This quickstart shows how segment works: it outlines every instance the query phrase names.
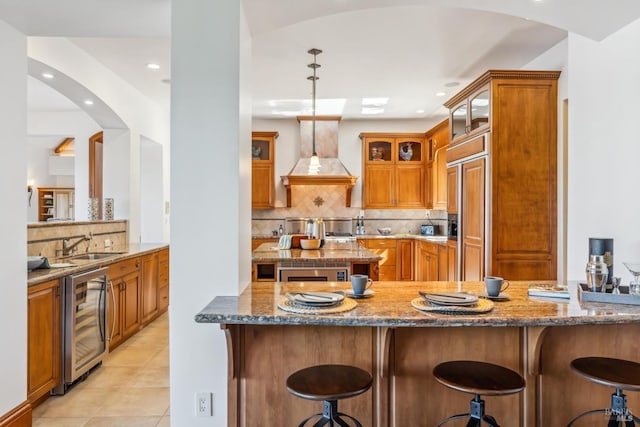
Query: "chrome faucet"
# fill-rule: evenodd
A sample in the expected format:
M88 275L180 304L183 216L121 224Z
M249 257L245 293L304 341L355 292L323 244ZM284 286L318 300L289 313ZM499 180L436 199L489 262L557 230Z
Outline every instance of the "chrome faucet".
M81 243L85 241L88 241L92 239L92 233L89 233L91 234L82 237L72 244L71 244L69 239L63 239L62 243L63 243L62 255L65 256L70 255L72 250ZM87 248L87 252L88 250L90 248Z

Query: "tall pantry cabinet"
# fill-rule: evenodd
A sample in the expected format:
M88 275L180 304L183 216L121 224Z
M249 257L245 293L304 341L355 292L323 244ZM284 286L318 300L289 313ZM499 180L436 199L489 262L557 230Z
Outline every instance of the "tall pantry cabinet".
M450 109L450 144L447 149L448 185L448 197L455 197L457 206L450 202L448 212L458 214L458 244L461 261L460 280L481 280L486 275L500 276L512 280L554 280L557 276L557 81L560 71L490 70L478 78L444 105Z

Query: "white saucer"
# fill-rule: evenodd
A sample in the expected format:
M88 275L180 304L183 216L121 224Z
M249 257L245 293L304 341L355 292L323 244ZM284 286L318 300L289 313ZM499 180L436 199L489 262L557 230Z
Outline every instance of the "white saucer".
M485 293L487 292L483 292L478 294L480 297L488 299L495 301L506 301L510 299L510 295L505 293L501 293L497 296L490 296Z
M375 293L374 291L369 289L365 290L363 294L354 294L353 290L352 289L344 290L345 296L355 299L362 299L372 297Z

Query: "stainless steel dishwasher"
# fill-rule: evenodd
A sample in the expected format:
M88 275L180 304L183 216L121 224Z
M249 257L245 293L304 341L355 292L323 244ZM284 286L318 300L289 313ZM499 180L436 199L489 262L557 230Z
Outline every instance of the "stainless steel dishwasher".
M107 293L107 268L101 268L78 274L64 277L62 285L62 356L61 360L62 368L61 383L52 390L52 394L64 394L69 386L82 377L88 375L90 370L100 364L107 351L107 339L106 328L108 300Z

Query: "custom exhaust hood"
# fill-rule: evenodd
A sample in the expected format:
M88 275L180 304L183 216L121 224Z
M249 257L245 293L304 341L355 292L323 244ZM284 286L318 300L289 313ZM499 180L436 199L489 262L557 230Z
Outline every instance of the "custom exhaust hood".
M313 82L312 116L297 116L300 125L301 139L301 149L300 158L288 174L281 177L287 193L287 207L291 207L291 200L292 186L307 186L328 185L345 187L345 206L350 208L352 189L358 178L350 173L338 158L338 126L341 118L337 116L329 116L317 117L315 105L316 101L316 69L320 67L316 62L316 56L323 51L316 49L312 49L307 52L314 55L314 63L307 65L313 69L313 75L307 78Z

